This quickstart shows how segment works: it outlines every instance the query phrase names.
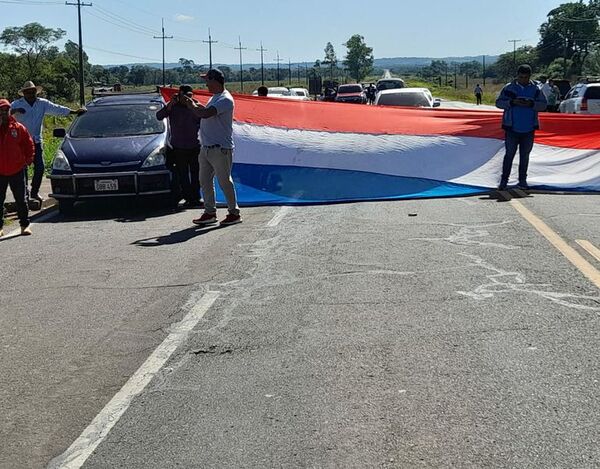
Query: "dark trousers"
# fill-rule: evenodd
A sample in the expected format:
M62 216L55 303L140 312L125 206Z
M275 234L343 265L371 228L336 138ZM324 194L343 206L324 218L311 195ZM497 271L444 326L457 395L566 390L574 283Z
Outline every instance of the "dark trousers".
M179 149L176 148L168 150L167 157L167 165L172 173L172 189L174 198L177 202L183 197L187 202L191 203L198 202L200 198L199 165L198 157L199 153L199 148L193 149Z
M527 174L529 162L529 157L533 147L534 141L534 131L526 133L518 133L511 130L506 130L505 135L505 144L506 152L503 163L503 168L501 180L501 185L506 185L509 179L514 158L518 149L520 154L519 167L519 183L523 184L527 184Z
M15 200L20 224L23 227L28 226L30 222L29 220L28 207L26 199L25 180L23 176L23 172L19 170L19 172L10 176L0 175L0 206L2 209L2 213L0 213L0 228L3 227L4 220L3 211L7 188L10 186L11 191Z
M477 105L481 105L482 103L482 95L480 94L476 94L476 97Z
M34 166L34 170L31 185L31 189L29 192L28 183L28 170L26 166L23 174L24 175L24 179L26 194L28 196L34 197L38 195L45 169L43 155L43 148L41 143L36 143L35 146Z

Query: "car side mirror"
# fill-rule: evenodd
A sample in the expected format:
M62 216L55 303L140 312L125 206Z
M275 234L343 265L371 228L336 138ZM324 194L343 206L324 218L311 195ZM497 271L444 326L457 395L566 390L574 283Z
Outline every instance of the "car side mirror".
M434 99L433 103L433 107L440 107L441 105L441 101L438 97L437 99Z
M53 136L57 138L65 138L66 134L66 129L62 128L55 128L53 131Z

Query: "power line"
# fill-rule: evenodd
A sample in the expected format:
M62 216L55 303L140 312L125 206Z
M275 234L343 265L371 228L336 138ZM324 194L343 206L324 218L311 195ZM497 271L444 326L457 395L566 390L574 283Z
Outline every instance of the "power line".
M150 27L137 23L128 18L119 15L109 10L97 6L96 9L108 17L122 23L140 30L145 31L151 34L158 34L160 31L155 30Z
M167 39L171 39L174 37L170 36L165 36L164 25L164 20L163 18L161 25L162 23L162 29L161 27L162 35L158 37L154 35L154 39L161 39L162 41L162 77L163 87L164 87L166 83L165 76L165 40Z
M92 3L82 3L81 0L77 0L77 3L73 3L65 2L65 5L73 6L77 6L78 14L78 32L79 42L78 46L79 64L79 76L80 98L80 104L82 107L85 103L84 80L83 55L82 32L81 11L81 7L92 6Z
M106 53L113 55L122 56L126 57L139 59L148 60L156 62L160 62L160 59L134 55L108 50L102 48L94 47L88 45L86 48L89 49L98 51Z
M148 37L150 37L154 34L143 30L135 29L135 27L130 27L126 25L119 23L109 19L94 12L88 11L87 13L88 15L105 22L108 24L115 26L124 30Z

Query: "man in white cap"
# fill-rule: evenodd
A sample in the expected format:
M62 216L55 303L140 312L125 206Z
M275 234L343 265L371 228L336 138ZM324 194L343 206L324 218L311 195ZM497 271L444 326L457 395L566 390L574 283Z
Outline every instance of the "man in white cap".
M26 81L19 93L22 97L11 103L11 114L15 115L16 119L25 126L33 138L35 145L34 172L31 184L31 189L28 193L30 199L37 200L40 204L40 208L43 200L39 193L44 171L43 146L42 133L43 121L45 114L61 116L66 116L71 114L75 114L79 115L86 112L85 108L81 108L76 110L56 104L46 99L37 97L43 88L35 85L32 81ZM27 182L27 170L25 170L25 178Z

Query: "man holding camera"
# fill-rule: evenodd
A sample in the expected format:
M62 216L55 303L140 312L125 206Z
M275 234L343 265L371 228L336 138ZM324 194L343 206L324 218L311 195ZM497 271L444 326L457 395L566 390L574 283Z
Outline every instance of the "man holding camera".
M505 131L505 141L506 153L504 158L501 179L497 190L506 190L511 171L514 158L518 148L520 153L519 170L519 183L517 187L524 190L528 190L527 175L530 154L533 149L535 130L539 129L538 113L545 110L547 106L546 98L536 83L531 80L532 70L529 65L521 65L518 69L516 79L503 88L496 102L497 107L504 110L502 126Z
M221 225L230 225L242 222L238 205L235 188L231 174L233 162L233 124L234 98L224 87L225 79L224 74L218 69L211 69L205 74L200 76L206 80L207 88L213 95L205 106L197 103L189 97L184 97L185 104L197 116L201 118L200 131L201 148L199 158L201 183L204 196L205 207L203 215L199 219L192 220L194 224L201 226L215 224L217 220L217 212L215 198L214 177L216 177L227 201L228 209L228 215L221 221Z
M172 173L174 204L177 205L183 195L186 208L201 207L198 156L200 149L198 134L201 120L184 104L183 95L193 100L193 91L190 85L180 85L179 93L174 95L167 105L157 112L156 116L160 121L168 117L170 126L170 139L166 157L168 166Z

